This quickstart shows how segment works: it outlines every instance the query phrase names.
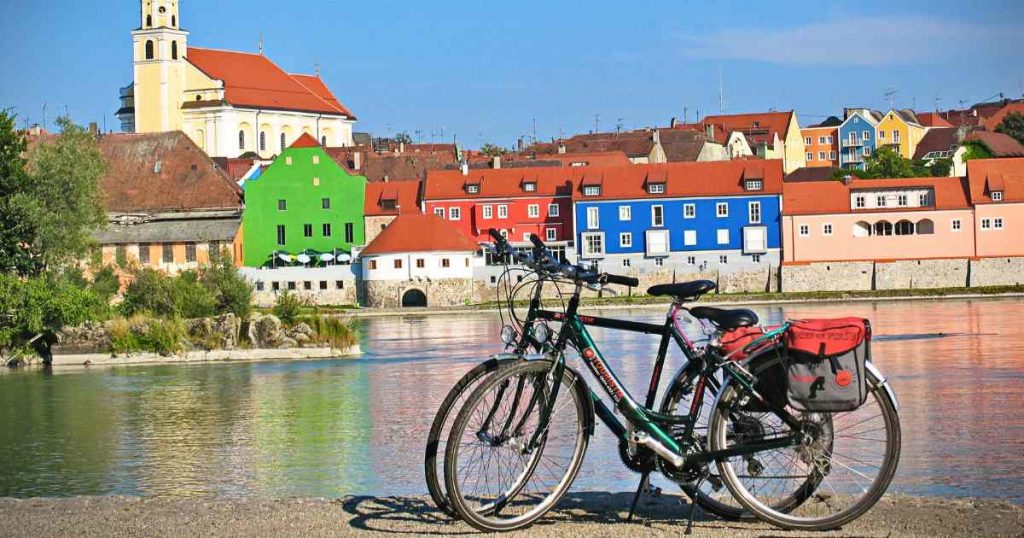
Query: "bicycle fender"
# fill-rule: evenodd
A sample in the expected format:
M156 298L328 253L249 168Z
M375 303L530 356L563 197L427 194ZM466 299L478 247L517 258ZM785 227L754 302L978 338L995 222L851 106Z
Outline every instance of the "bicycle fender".
M874 365L872 361L869 360L865 362L866 368L869 372L871 374L878 379L877 384L883 388L893 403L898 414L899 408L899 404L894 390L879 369Z

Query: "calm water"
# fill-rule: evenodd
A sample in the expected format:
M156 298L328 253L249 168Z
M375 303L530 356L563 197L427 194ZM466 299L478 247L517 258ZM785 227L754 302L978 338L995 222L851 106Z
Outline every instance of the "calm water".
M0 496L143 495L266 497L423 494L422 449L431 418L450 386L481 358L498 351L496 314L494 315L389 318L364 320L364 357L360 360L118 368L66 373L17 372L0 375ZM1024 503L1024 300L981 300L802 306L756 309L766 322L789 317L865 316L874 322L876 362L892 381L900 399L904 439L902 463L893 489L909 494L996 497ZM638 394L645 386L656 341L650 336L594 331L622 380ZM635 487L635 477L619 465L610 437L602 428L591 446L575 489L623 491ZM658 310L611 313L616 317L654 321L664 314ZM673 355L668 373L679 365L678 355Z

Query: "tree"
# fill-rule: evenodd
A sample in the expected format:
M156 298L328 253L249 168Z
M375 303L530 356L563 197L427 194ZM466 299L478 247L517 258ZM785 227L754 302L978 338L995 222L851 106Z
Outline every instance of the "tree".
M1011 136L1019 142L1024 144L1024 114L1017 112L1010 112L1004 117L1002 121L995 129L996 132Z
M903 158L899 153L888 147L884 147L878 149L866 159L866 169L870 177L875 178L906 178L919 176L915 172L913 163L911 160Z
M414 143L411 137L408 133L404 132L399 132L395 137L395 141L399 143L410 144Z
M940 159L935 159L929 167L929 174L933 177L945 177L949 176L952 168L952 158L942 158Z
M35 212L33 202L28 194L30 181L25 169L24 153L26 149L26 139L15 130L16 116L10 114L6 111L0 109L0 272L24 275L38 272L41 265L37 252L33 247L36 241L36 229L32 222L32 216Z
M490 143L486 143L480 147L479 152L486 156L494 157L498 157L504 155L507 151L507 150L499 146Z
M833 178L837 179L841 179L846 176L850 176L856 178L860 178L862 179L871 177L866 171L854 168L838 168L833 171Z
M965 151L963 155L963 160L966 164L967 161L978 159L989 159L993 157L993 155L987 147L982 143L978 141L969 141L962 144Z
M252 309L251 303L253 291L253 285L243 277L234 266L230 257L213 253L210 265L200 268L199 275L199 282L211 292L216 302L216 310L218 314L232 313L243 319L247 319L251 313Z

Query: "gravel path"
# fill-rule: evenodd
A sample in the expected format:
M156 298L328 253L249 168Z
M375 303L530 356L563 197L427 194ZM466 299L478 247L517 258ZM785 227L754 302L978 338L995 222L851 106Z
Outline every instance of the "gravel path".
M363 535L456 535L476 534L469 526L442 518L425 499L352 497L335 500L316 499L252 500L101 497L83 497L64 499L0 499L0 537L97 536L295 536L309 537ZM896 496L883 499L871 512L846 528L830 533L803 533L782 531L757 522L732 523L698 516L693 536L725 537L744 536L772 537L823 536L867 537L1024 536L1024 507L997 501L930 499ZM680 499L670 494L643 500L639 522L628 524L623 521L630 498L630 494L579 493L570 495L559 509L519 535L526 536L616 536L632 538L682 534L688 508L680 507Z

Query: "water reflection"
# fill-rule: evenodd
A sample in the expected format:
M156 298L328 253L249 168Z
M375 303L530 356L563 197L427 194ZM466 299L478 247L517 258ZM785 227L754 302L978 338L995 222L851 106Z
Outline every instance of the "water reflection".
M0 496L41 496L99 494L260 497L423 494L421 452L432 415L450 386L482 357L499 350L497 315L365 319L362 324L366 354L361 360L141 367L58 374L19 372L0 375L0 451L7 458L0 476ZM904 454L894 489L911 494L1000 497L1024 503L1024 420L1021 416L1024 358L1024 300L1003 299L802 305L754 308L767 324L787 318L861 316L873 321L875 360L896 386L901 406ZM594 335L624 383L640 398L647 383L657 339L649 336L594 329ZM602 428L592 443L576 489L618 491L634 487L635 476L618 464L613 440ZM660 322L664 313L655 309L608 313L616 317ZM681 363L680 352L671 352L664 381Z

